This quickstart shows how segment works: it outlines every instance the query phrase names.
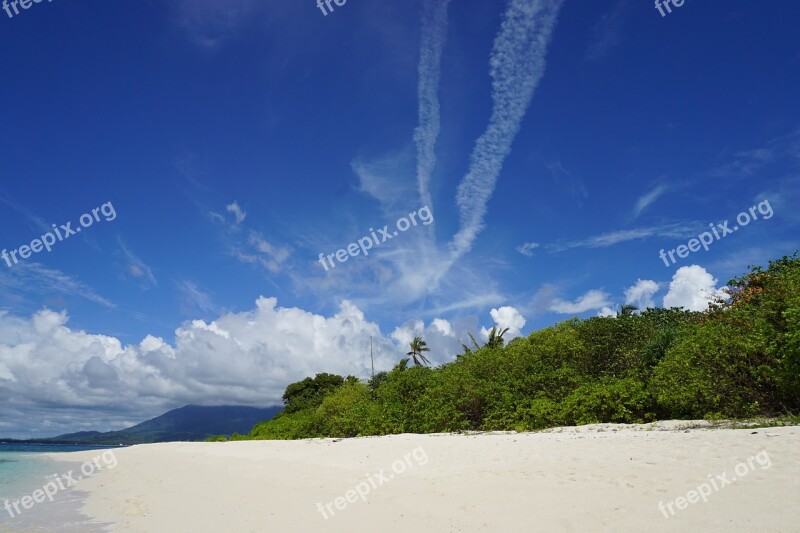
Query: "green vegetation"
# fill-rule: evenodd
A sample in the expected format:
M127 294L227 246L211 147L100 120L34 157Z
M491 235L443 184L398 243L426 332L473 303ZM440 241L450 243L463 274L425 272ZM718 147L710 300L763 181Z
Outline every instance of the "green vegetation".
M797 422L800 409L800 258L795 254L770 263L766 270L756 267L748 275L729 281L729 298L711 305L706 312L691 312L678 309L649 309L640 313L626 305L616 317L569 320L504 344L503 331L492 330L488 344L481 346L474 340L455 361L434 369L424 366L426 346L421 337L413 340L409 354L416 365L410 368L405 358L390 372L382 372L366 383L323 373L288 386L284 396L285 410L272 420L257 424L248 435L236 439L291 439L328 436L347 437L407 432L416 433L468 430L537 430L554 426L605 422L638 423L663 419L739 419L783 415L782 421Z

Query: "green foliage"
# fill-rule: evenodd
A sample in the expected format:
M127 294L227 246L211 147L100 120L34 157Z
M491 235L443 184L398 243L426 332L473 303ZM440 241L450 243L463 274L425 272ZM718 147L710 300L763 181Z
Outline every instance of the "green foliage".
M642 312L625 305L616 317L569 320L504 344L505 330L491 330L488 344L480 346L470 334L473 343L456 360L433 370L424 365L427 347L421 338L415 338L408 356L389 372L380 372L365 385L354 378L320 374L288 386L284 395L287 409L272 420L256 425L247 437L232 435L231 440L242 438L265 439L291 439L328 436L343 437L470 430L538 430L552 426L606 422L635 423L663 418L710 419L784 415L783 421L797 421L800 410L800 259L797 254L774 261L765 269L755 268L747 275L730 281L730 298L701 313L675 309L649 309Z
M562 413L561 418L568 424L580 425L605 422L622 423L641 423L653 418L652 412L653 402L650 394L646 391L643 383L635 378L616 379L607 378L602 380L584 385L575 390L562 404Z
M259 423L252 429L248 437L254 440L289 440L324 436L321 432L316 429L316 423L315 410L311 409L289 413L281 413L271 420Z
M341 376L324 373L320 373L313 378L306 378L302 381L290 384L286 389L283 398L285 406L285 412L291 413L317 407L321 404L325 397L336 390L344 384L345 379ZM347 378L355 379L351 375Z

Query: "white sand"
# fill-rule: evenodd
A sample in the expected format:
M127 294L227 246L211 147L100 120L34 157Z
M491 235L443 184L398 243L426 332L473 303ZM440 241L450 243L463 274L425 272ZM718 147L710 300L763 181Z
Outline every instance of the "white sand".
M672 422L651 426L596 425L531 434L407 435L361 439L214 443L175 443L138 446L115 450L119 465L79 484L91 494L84 512L102 521L116 523L113 531L158 532L267 532L340 531L344 532L601 531L800 531L800 427L743 430L695 429L685 432ZM680 511L673 502L674 515L666 519L658 507L686 494L722 474L731 482ZM339 511L333 501L359 485L365 497ZM772 464L754 462L739 469L746 474L737 477L734 467L759 453ZM83 461L97 455L94 451L59 456L61 460ZM392 472L392 463L415 451L399 475ZM315 503L330 503L335 514L325 519ZM378 473L383 469L387 480L379 486Z

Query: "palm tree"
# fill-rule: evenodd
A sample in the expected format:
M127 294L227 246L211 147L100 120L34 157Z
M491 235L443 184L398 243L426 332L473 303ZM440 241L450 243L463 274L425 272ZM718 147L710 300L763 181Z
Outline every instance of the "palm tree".
M411 356L416 366L417 365L426 364L430 365L430 361L423 355L423 351L424 352L430 351L426 342L419 336L414 338L414 339L410 344L411 351L406 354ZM421 364L420 359L422 362Z
M630 304L626 304L621 306L621 310L619 316L629 316L633 315L633 313L639 309L637 306Z
M459 358L463 355L467 355L471 354L473 350L468 346L462 342L460 344L464 350L464 354L458 355L457 358ZM480 346L472 334L468 333L470 339L474 346L474 350L479 350Z
M498 329L497 326L493 326L489 332L488 341L486 346L490 348L502 348L504 345L504 341L503 337L510 329L507 327L503 329Z

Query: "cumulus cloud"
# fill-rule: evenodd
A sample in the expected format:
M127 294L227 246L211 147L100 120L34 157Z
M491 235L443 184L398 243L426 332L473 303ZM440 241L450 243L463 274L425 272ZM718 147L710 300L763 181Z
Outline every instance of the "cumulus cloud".
M726 296L722 289L716 287L717 280L701 266L696 265L678 268L669 285L669 289L662 302L665 308L680 307L693 311L703 311L707 309L710 302L719 297Z
M494 321L497 328L501 330L507 328L509 329L504 338L507 342L521 335L521 328L525 326L526 320L516 308L509 306L505 306L490 311L490 315ZM486 328L482 328L481 333L484 338L488 339L490 330Z
M322 316L297 308L278 307L276 299L260 297L251 311L224 314L214 321L193 320L176 329L173 343L151 336L145 337L140 343L125 345L115 337L84 332L69 327L67 313L44 309L27 318L0 312L0 418L9 427L24 428L32 434L53 434L76 430L75 418L83 409L93 408L93 420L140 420L186 404L216 404L267 405L280 404L283 391L288 383L322 372L367 377L370 366L370 335L374 340L375 369L388 370L401 358L401 347L382 335L377 324L368 321L356 306L346 300L333 316ZM448 328L439 322L430 331ZM36 418L29 417L32 412L41 412Z
M654 281L638 279L634 285L625 290L625 303L629 305L634 305L641 310L645 310L649 308L654 308L656 305L653 297L659 289L659 284Z
M555 299L550 306L550 310L557 313L566 314L578 314L593 310L598 310L610 306L609 295L603 291L597 290L590 290L574 301L570 302L559 299Z

